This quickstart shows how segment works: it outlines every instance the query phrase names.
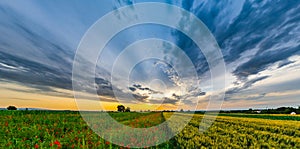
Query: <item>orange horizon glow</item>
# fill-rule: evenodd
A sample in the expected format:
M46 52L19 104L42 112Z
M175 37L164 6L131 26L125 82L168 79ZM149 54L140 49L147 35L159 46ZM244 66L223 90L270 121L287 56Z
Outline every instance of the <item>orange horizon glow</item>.
M130 103L108 102L103 102L110 99L107 97L100 97L99 101L91 100L88 99L84 100L87 104L81 105L80 110L77 105L76 100L73 96L73 91L61 89L53 89L63 94L55 96L47 92L43 92L37 91L32 88L17 84L7 82L0 84L0 101L1 99L0 107L5 108L12 105L16 106L18 108L33 108L53 110L69 110L78 111L82 110L97 111L116 111L118 105L122 104L126 107L130 107L132 111L149 111L178 110L182 109L187 110L205 110L208 103L202 103L198 105L196 109L192 109L191 107L187 106L181 106L180 109L177 105L167 104L161 104L163 105L155 104L134 104ZM237 107L247 109L250 107L253 107L253 105L259 105L256 107L261 107L266 108L262 105L268 105L268 101L252 101L241 100L237 101L225 101L222 106L222 109L236 109ZM293 91L295 92L280 93L267 95L273 98L277 96L283 96L286 94L295 94L296 97L300 91ZM280 104L280 105L289 104L284 101L283 100ZM108 98L103 101L100 101L101 98ZM111 101L117 101L112 98ZM66 94L68 96L62 96Z

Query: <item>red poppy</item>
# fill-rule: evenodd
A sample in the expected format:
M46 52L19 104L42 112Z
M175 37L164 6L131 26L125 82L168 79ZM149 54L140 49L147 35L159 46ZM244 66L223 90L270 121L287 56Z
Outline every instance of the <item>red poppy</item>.
M111 143L107 141L106 142L105 144L108 145Z
M36 143L34 147L35 149L39 148L39 145L37 144Z
M56 144L57 146L61 146L61 143L57 140L53 143Z

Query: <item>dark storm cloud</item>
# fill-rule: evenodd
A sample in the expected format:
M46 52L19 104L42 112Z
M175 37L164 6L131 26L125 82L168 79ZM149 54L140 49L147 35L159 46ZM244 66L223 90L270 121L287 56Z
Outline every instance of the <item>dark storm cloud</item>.
M143 86L139 84L135 84L133 85L131 86L133 87L129 87L130 90L134 92L134 91L138 90L145 91L149 91L151 95L152 94L164 94L162 92L151 89L148 87L143 87Z
M194 105L195 103L193 101L189 100L182 100L181 102L187 105Z
M71 89L71 73L44 65L33 61L28 60L8 54L4 53L0 51L0 63L3 63L17 68L20 67L25 68L24 71L9 71L1 69L0 70L0 76L2 79L13 80L11 81L21 82L30 86L30 85L35 86L39 86L39 88L43 88L45 85L44 89L48 90L48 87L55 87L65 89Z
M180 100L174 98L164 97L163 99L159 100L149 100L150 103L155 104L169 104L176 105Z
M258 74L260 72L266 69L272 64L279 61L284 60L295 54L299 53L300 48L300 44L299 46L292 48L287 48L281 49L278 51L267 51L262 54L258 54L252 58L252 59L245 63L237 67L237 68L233 73L240 79L242 79L247 77L250 75Z
M146 99L150 96L141 95L137 94L133 94L133 97L138 101L142 102L146 102Z
M106 102L116 102L116 98L119 100L124 102L125 101L129 103L143 102L147 102L146 100L149 96L138 94L140 93L134 93L134 91L138 89L133 87L129 87L130 92L123 90L117 87L112 85L108 80L101 78L97 78L96 77L95 82L97 86L97 94L100 96L106 97L107 98ZM143 87L140 85L133 85L140 88L138 88L139 89ZM146 88L146 89L151 91L151 90ZM143 89L145 90L144 87ZM133 100L132 98L133 96Z
M296 61L284 60L280 62L279 63L277 68L281 68L290 64L294 63Z
M136 88L132 87L129 87L130 90L134 92L135 90L136 92Z
M110 82L102 78L96 78L95 82L97 86L96 89L97 87L97 94L101 96L115 97L114 96L113 87ZM122 91L116 88L115 89L116 91L120 92Z
M193 5L197 1L193 1L190 3L181 3L184 8L193 12L206 24L216 38L222 50L224 57L226 63L234 62L242 56L244 52L255 49L256 48L258 52L247 62L238 67L233 73L240 79L246 78L250 75L256 74L268 68L268 66L276 62L284 60L294 55L299 55L300 47L299 48L300 39L299 22L300 24L299 1L285 2L287 1L252 1L254 2L246 1L241 5L237 6L233 9L229 10L227 8L233 7L232 3L228 1L224 2L211 1L206 3L202 2L198 3L198 5ZM208 66L205 62L205 57L194 53L199 53L193 42L187 40L182 35L175 33L174 35L178 37L178 44L183 46L187 51L198 71L198 75L209 70ZM240 7L241 11L239 12L233 12L240 8L237 7ZM184 25L186 21L183 20ZM211 6L215 6L212 9ZM196 58L195 55L199 55Z
M124 95L125 97L126 93L125 93L120 89L114 86L112 86L111 82L103 78L96 78L95 80L97 92L98 95L100 96L115 97L115 93L118 93L118 95Z
M239 58L243 52L247 51L259 46L259 53L272 49L277 44L287 44L284 42L297 39L299 32L295 30L299 23L299 19L295 19L300 16L297 10L297 6L299 6L299 1L288 2L284 1L276 1L278 2L271 1L267 2L262 6L263 1L258 1L251 3L248 1L246 1L239 16L230 25L227 30L223 30L218 34L216 36L222 49L227 50L224 52L226 61L231 62ZM293 32L298 33L293 35L288 35L289 32ZM282 53L280 50L275 53ZM263 58L268 58L266 54Z
M242 52L256 48L258 48L258 52L247 62L241 65L233 72L238 78L242 79L254 74L256 74L268 68L268 67L276 62L284 60L293 55L299 55L300 48L299 44L300 40L299 36L300 34L299 29L297 32L297 27L299 24L299 19L300 15L297 10L296 6L300 6L298 0L291 3L283 1L279 1L275 3L270 1L270 2L261 6L256 12L251 4L246 3L239 17L231 26L232 34L228 34L224 40L221 40L221 47L226 49L229 48L228 50L230 54L225 56L227 62L233 61L240 57ZM229 41L234 38L240 41ZM262 14L262 10L267 10ZM293 43L287 43L291 41Z
M9 67L2 69L0 68L0 75L1 79L9 80L11 81L20 82L24 85L31 87L35 87L39 90L47 92L53 92L50 87L66 89L71 89L71 69L72 65L71 61L73 54L69 52L69 49L65 46L51 39L51 35L47 36L44 28L33 23L29 23L25 21L24 17L7 7L0 7L0 15L2 19L0 22L0 29L3 33L0 39L0 63L4 64ZM33 57L38 57L35 59L31 58ZM9 69L13 67L17 69ZM38 29L41 33L37 32ZM44 36L40 35L44 33Z
M27 92L32 92L57 96L74 97L71 95L65 95L53 89L56 88L72 90L72 63L75 53L75 49L69 48L73 45L65 45L68 43L63 39L64 42L59 41L60 38L55 38L58 36L47 30L43 24L37 24L31 20L23 16L16 10L0 5L0 15L2 19L0 22L0 29L5 36L0 36L0 77L2 81L9 80L34 89L30 90L16 90L14 91ZM107 85L102 84L99 95L103 95L112 96L112 89ZM92 94L93 85L90 85L86 91ZM85 60L81 59L81 63L85 63L89 67L91 64Z
M173 92L172 97L173 97L178 100L182 97L178 95L177 95L174 93Z
M258 77L250 80L245 83L244 84L242 88L243 89L245 89L251 87L253 84L266 79L270 77L271 76L261 76L263 77Z
M261 76L263 77L259 77L246 81L245 82L241 87L235 87L230 89L226 91L226 94L230 96L230 94L234 94L238 93L243 90L247 89L253 85L254 84L258 82L266 79L270 77L271 76Z
M174 105L178 103L179 101L179 99L169 98L168 97L164 97L163 100L163 102L161 103L168 104L173 104Z

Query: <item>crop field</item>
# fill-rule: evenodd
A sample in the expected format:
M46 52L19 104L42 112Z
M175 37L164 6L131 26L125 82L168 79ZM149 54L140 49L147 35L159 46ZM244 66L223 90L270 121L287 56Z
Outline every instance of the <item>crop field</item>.
M236 117L253 118L269 119L274 120L289 120L300 121L300 116L298 115L293 116L285 114L219 114L219 116L225 116Z
M262 117L250 117L244 114L233 115L225 114L220 114L208 130L203 133L199 133L199 125L204 115L199 114L195 114L187 125L177 135L167 142L151 147L152 148L300 148L300 122L298 119L288 115L279 115L278 119L275 115L267 115L274 118L266 119ZM111 143L103 139L93 132L91 128L87 125L78 112L21 111L0 111L0 148L90 148L126 148ZM174 114L170 112L163 113L159 112L139 113L130 112L132 113L108 113L117 121L128 126L138 128L147 128L158 125L166 120L173 115L177 116L179 122L189 114L185 113ZM176 122L168 124L171 130L175 132ZM130 133L128 134L118 134L125 139L130 137ZM291 117L283 120L282 116ZM135 143L139 143L138 141L132 140Z
M243 117L218 116L216 120L208 130L203 133L199 133L199 125L204 115L198 115L196 114L189 123L179 134L175 136L176 146L183 148L300 148L300 121L282 120L274 120ZM170 113L164 113L164 117L170 117ZM184 114L179 116L184 117Z

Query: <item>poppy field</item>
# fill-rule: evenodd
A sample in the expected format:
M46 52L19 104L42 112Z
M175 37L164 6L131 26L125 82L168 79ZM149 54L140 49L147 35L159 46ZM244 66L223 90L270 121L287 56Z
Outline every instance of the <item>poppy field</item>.
M195 114L184 129L167 142L150 147L151 148L300 148L300 122L296 117L291 120L283 120L258 118L254 118L238 116L224 115L218 116L208 130L202 133L198 131L203 115L201 114ZM0 111L0 148L51 148L55 149L60 148L126 148L126 144L123 146L116 145L98 136L86 123L78 112L39 111ZM132 112L128 113L109 113L115 120L127 126L135 128L149 128L161 124L174 114L170 112L156 112L142 113ZM180 113L176 114L179 124L181 117L184 122L184 117L190 113ZM177 131L172 129L176 128L176 122L168 123L171 131ZM118 134L125 140L130 137L130 133L126 134ZM131 140L135 143L139 143L139 140Z
M126 145L120 146L114 144L99 137L86 123L82 118L79 112L66 112L44 111L1 111L0 120L0 148L51 148L55 149L60 148L126 148ZM109 114L117 121L130 127L139 128L145 128L157 125L164 121L163 116L161 112L139 113L132 112L130 113L113 113L115 112ZM152 147L153 148L170 148L169 142ZM130 134L120 134L121 137L128 138L130 139ZM131 140L135 144L135 140Z

